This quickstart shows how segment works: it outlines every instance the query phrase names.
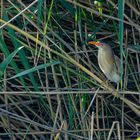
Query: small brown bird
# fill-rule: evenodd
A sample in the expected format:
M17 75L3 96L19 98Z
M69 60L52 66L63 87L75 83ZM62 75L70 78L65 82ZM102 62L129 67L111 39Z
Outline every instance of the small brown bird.
M99 67L100 67L102 71L109 80L114 82L117 83L117 90L119 87L119 83L121 79L120 72L120 59L115 55L114 54L112 49L108 44L100 42L96 42L92 41L87 43L93 45L94 45L99 48L98 53L98 61Z

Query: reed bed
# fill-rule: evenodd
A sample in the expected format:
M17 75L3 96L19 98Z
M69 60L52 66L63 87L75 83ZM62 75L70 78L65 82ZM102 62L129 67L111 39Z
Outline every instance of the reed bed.
M113 1L105 0L80 0L76 1L72 0L19 0L14 1L10 0L0 0L0 62L0 139L5 140L96 140L133 140L140 137L140 44L140 0ZM110 81L106 82L107 79L100 69L97 60L97 48L89 46L87 42L93 40L100 40L108 43L113 49L115 54L120 57L121 63L121 79L119 93L116 98L116 85Z

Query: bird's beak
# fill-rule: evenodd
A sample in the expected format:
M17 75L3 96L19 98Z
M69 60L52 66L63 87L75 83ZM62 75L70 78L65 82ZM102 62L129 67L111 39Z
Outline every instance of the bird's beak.
M90 42L88 42L88 44L98 46L100 46L100 42L96 41L98 42L92 41Z

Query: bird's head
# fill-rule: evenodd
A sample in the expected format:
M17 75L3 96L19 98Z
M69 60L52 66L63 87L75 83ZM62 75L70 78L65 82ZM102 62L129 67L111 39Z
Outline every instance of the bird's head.
M105 43L99 41L95 42L97 41L90 41L92 42L88 42L88 44L93 45L94 45L100 49L104 49L108 48L108 45Z

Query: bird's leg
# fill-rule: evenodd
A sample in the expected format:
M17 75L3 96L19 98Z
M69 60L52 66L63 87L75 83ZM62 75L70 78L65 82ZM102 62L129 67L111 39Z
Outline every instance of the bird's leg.
M119 93L119 83L117 83L117 90L116 88L115 94L113 100L117 97L118 99Z
M107 85L108 88L109 84L109 80L108 79L103 82Z
M109 80L105 80L100 84L104 84L108 86L106 87L109 87Z
M119 95L119 84L121 83L117 83L117 92Z
M120 89L122 92L122 87L123 85L122 80L120 80Z

